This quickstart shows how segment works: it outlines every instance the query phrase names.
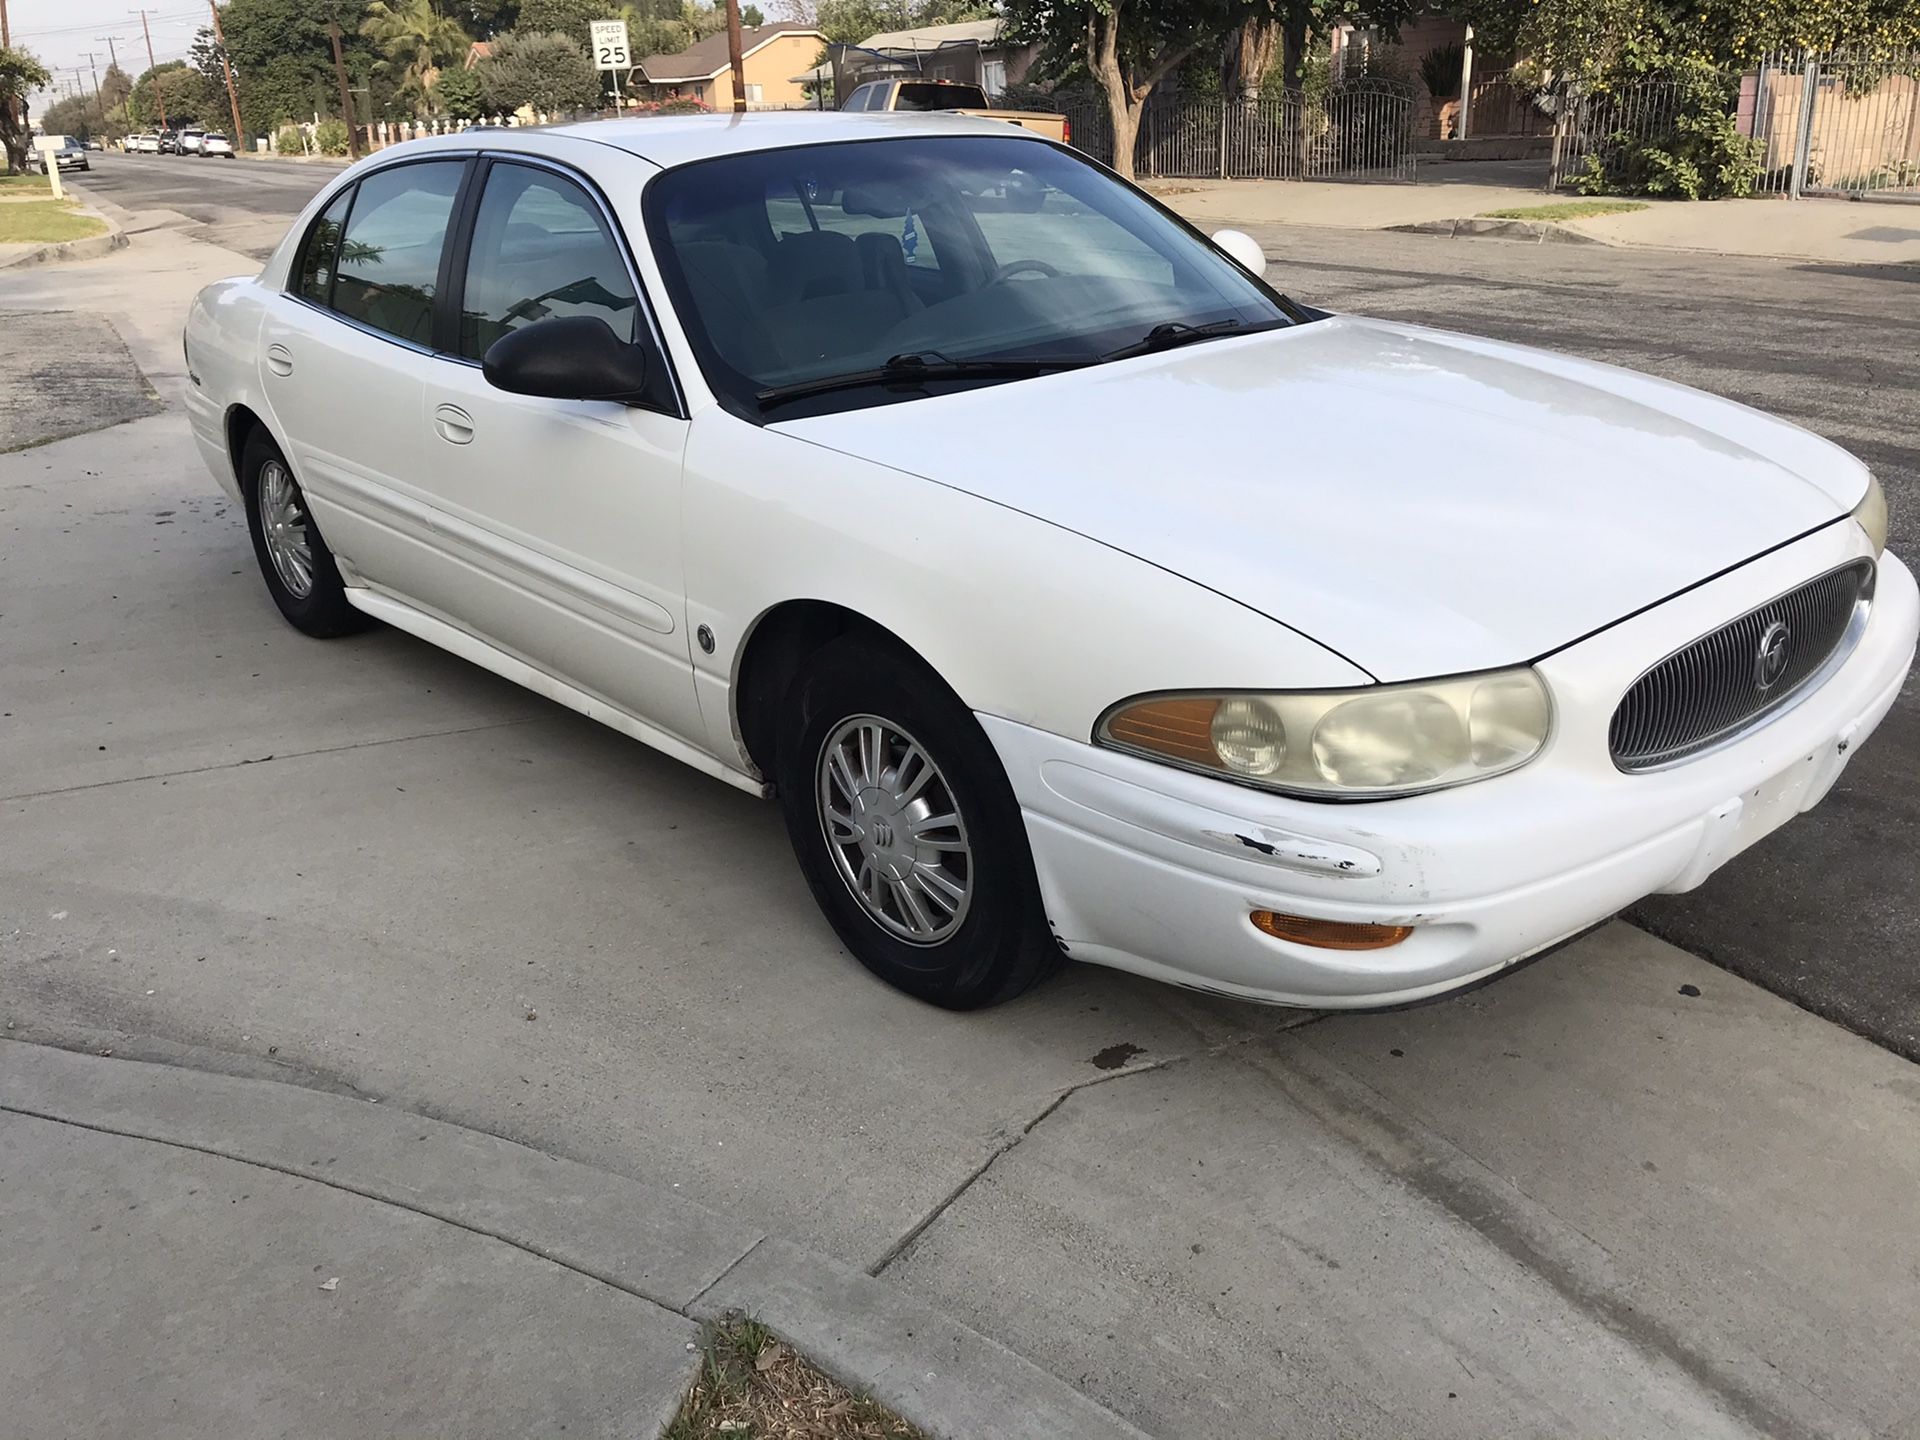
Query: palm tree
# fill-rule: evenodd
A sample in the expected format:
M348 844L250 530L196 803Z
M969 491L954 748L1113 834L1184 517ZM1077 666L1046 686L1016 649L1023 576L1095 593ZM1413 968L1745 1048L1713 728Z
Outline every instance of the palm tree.
M401 90L417 93L430 110L436 108L431 88L440 66L463 58L471 43L470 37L455 20L439 12L432 0L372 0L360 29L387 57L380 65L389 72L399 71Z

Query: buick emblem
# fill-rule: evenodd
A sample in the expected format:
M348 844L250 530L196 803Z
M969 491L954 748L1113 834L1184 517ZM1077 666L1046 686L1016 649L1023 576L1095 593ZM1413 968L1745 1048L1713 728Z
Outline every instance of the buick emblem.
M1780 679L1787 668L1790 654L1791 632L1785 621L1774 621L1763 633L1759 641L1755 660L1754 677L1757 689L1763 693L1771 689Z

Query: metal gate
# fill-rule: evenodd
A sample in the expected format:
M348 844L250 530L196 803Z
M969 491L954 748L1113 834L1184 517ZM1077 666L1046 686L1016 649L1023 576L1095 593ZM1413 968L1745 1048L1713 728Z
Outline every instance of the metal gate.
M1763 193L1843 195L1857 197L1920 198L1920 51L1897 53L1840 50L1771 54L1741 80L1739 128L1762 148L1762 176L1755 189Z
M1306 179L1411 182L1415 177L1413 106L1409 96L1361 83L1310 97L1295 89L1245 102L1214 97L1152 97L1143 109L1135 147L1135 170L1141 177ZM1111 164L1113 149L1112 127L1104 96L1058 93L1052 98L1071 123L1071 144L1095 158Z

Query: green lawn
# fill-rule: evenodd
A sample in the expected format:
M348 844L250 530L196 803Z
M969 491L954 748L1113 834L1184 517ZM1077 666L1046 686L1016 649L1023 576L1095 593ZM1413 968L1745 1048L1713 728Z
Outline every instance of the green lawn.
M40 244L80 239L104 233L107 226L97 218L77 213L66 204L48 199L44 201L10 201L0 205L0 243L19 243Z
M1605 200L1587 200L1553 203L1537 206L1493 210L1481 213L1481 218L1490 218L1543 221L1560 221L1639 211L1650 207L1640 202Z
M34 188L50 194L49 183L45 176L31 173L0 174L0 194L31 192Z

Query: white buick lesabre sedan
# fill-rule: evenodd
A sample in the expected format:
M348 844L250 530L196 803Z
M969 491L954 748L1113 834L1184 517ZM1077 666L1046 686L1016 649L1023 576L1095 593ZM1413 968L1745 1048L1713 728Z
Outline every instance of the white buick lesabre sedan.
M314 201L258 276L213 284L195 302L185 335L194 435L220 483L244 504L265 584L288 621L312 636L339 636L373 616L492 669L753 794L778 794L799 862L839 937L879 977L951 1008L1008 999L1067 956L1269 1003L1361 1007L1420 1000L1488 978L1654 892L1683 890L1823 796L1899 693L1920 625L1914 578L1885 548L1886 502L1862 464L1809 433L1709 394L1552 353L1308 309L1265 285L1259 247L1232 232L1208 239L1077 153L986 119L807 113L613 122L410 143L352 167Z

